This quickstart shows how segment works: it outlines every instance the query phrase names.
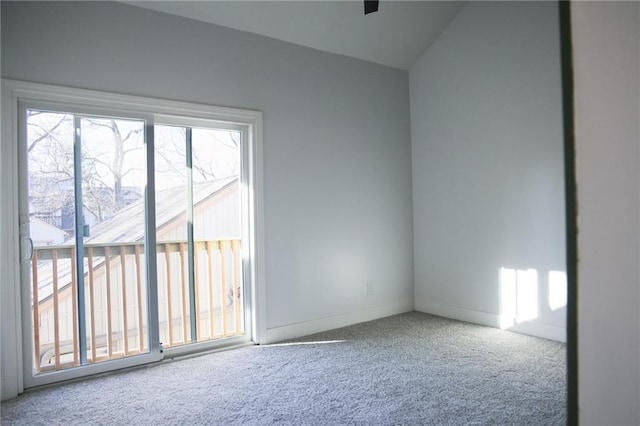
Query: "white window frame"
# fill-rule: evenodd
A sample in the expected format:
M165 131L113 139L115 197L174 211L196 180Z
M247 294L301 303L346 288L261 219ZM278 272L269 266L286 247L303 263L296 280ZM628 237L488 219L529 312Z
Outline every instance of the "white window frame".
M166 100L57 86L12 80L2 79L2 140L0 146L0 264L0 305L2 313L1 353L2 369L0 374L3 401L24 391L23 358L23 319L21 311L21 299L19 211L19 184L18 148L19 140L18 116L21 103L51 103L76 106L83 109L103 109L153 117L160 125L174 119L178 122L205 123L209 126L217 121L223 126L235 125L246 129L247 143L247 188L242 188L249 204L249 216L247 233L250 246L247 251L250 260L246 272L250 281L252 298L249 304L251 322L249 326L250 338L254 343L261 343L266 337L263 181L262 132L262 113L258 111ZM195 345L191 351L205 346Z

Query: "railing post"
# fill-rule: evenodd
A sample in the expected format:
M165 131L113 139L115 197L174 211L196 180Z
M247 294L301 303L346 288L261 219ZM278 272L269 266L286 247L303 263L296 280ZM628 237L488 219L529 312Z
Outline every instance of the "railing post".
M52 290L54 318L54 352L55 368L56 370L60 369L60 343L59 320L59 306L58 283L58 254L56 249L52 253Z
M187 321L187 302L188 304L187 286L185 269L184 256L184 243L179 243L180 270L181 272L181 282L182 298L181 302L182 310L183 337L183 343L188 343L187 337L188 333Z
M111 276L110 271L111 267L110 262L110 250L107 245L104 250L104 264L105 270L106 284L107 324L107 344L108 358L111 359L113 355L112 334L112 326L111 322L112 318L111 293Z
M88 287L89 291L90 313L90 322L91 342L91 346L92 362L96 362L97 355L96 354L96 341L95 318L95 307L94 298L95 294L94 279L93 256L93 248L89 246L87 251L88 261L88 276L89 280ZM77 264L84 264L83 259ZM81 320L80 325L86 321Z
M210 314L210 337L212 340L215 336L214 319L215 314L214 305L214 289L213 268L212 261L213 253L213 249L211 241L206 241L207 260L208 282L209 308Z
M172 303L171 280L170 255L170 248L169 244L164 244L165 254L166 279L167 293L167 317L169 342L168 346L172 346L174 342L173 332L172 315Z
M122 314L123 322L124 356L128 355L128 332L127 309L127 295L126 297L127 288L126 281L127 283L126 274L126 262L125 251L124 246L120 246L120 263L121 267L122 287L122 294L123 316Z
M74 248L72 246L70 253L70 267L72 279L72 289L71 293L72 309L72 324L73 332L72 330L73 340L72 346L74 362L73 363L76 367L79 363L78 331L78 320L77 297L78 285L76 275L76 257Z
M240 333L240 321L239 298L238 289L239 285L238 262L238 255L240 244L240 240L233 240L232 245L233 267L233 288L234 310L235 332L236 334Z
M35 360L36 364L35 368L36 372L41 372L40 347L39 301L38 286L38 249L34 249L32 259L32 296L33 326L34 346Z
M193 250L192 271L195 303L191 304L196 306L195 307L193 316L195 316L197 320L195 326L196 324L196 336L194 341L200 341L201 336L200 317L200 295L199 288L198 259L198 247L196 241L193 244ZM193 326L193 321L191 321L191 325ZM193 334L193 328L192 330L192 336Z
M144 349L143 313L142 282L141 278L140 259L140 246L136 243L134 247L136 278L137 299L138 313L138 322L139 352L142 353Z
M221 307L221 311L223 327L223 331L222 335L227 337L228 331L227 325L226 298L227 287L226 284L226 255L227 241L220 241L219 248L220 246L220 265L221 287L222 296Z

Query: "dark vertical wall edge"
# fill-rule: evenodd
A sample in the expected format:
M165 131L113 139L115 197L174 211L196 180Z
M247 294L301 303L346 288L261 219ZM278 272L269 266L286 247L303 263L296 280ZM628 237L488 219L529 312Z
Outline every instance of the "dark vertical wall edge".
M558 0L559 12L563 109L565 184L566 223L566 251L568 296L567 305L567 422L569 426L579 425L578 401L578 335L577 330L578 284L577 225L577 194L575 158L574 86L572 52L571 15L571 5L569 0Z

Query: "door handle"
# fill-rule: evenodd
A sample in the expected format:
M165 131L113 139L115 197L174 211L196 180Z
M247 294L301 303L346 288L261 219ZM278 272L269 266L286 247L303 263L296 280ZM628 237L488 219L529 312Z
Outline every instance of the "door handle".
M33 259L34 251L34 247L33 240L29 237L27 237L27 238L29 245L29 253L28 260L32 260Z
M25 262L30 261L33 259L34 251L34 247L33 240L29 237L23 237L24 244L23 245L23 256L22 261Z

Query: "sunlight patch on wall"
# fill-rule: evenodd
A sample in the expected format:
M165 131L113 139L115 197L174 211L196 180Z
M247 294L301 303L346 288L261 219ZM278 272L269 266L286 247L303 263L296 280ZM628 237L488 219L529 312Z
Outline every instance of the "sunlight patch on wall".
M566 307L567 303L567 276L565 271L549 271L548 291L549 299L549 308L553 311Z
M503 329L511 327L520 322L533 320L537 318L539 314L538 299L538 272L534 269L526 269L526 270L506 268L501 268L500 273L500 284L501 304L500 327Z

